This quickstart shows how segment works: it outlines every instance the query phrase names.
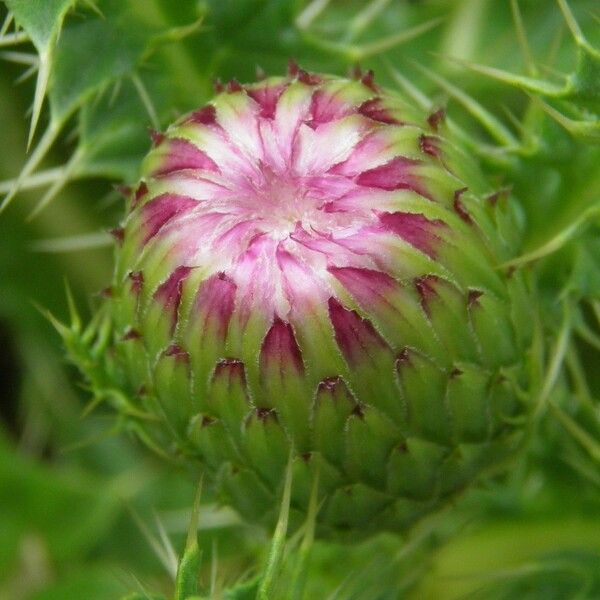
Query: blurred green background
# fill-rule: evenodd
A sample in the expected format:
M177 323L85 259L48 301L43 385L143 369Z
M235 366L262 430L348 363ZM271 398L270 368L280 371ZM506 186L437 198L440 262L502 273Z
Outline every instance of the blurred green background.
M147 127L159 128L210 98L214 78L252 80L258 67L270 74L282 74L292 56L306 69L345 75L358 61L364 69L374 68L378 83L396 88L407 80L436 108L442 105L480 151L484 166L498 185L511 185L522 204L525 225L524 252L539 248L575 223L584 209L600 204L600 154L596 141L570 135L522 92L447 59L451 57L557 81L556 72L571 73L575 68L575 46L556 1L522 0L519 4L530 50L537 66L532 73L508 0L313 0L168 0L75 2L14 0L0 4L1 21L9 12L41 16L35 41L9 45L13 24L0 37L0 176L0 190L6 194L28 159L27 142L37 74L16 83L42 50L48 50L49 85L32 148L55 126L56 140L35 170L47 184L37 186L30 176L0 217L0 600L114 599L130 591L170 592L174 558L160 536L169 537L178 553L182 548L199 473L149 455L130 432L120 430L109 408L101 407L83 417L88 396L63 355L60 339L39 308L67 320L67 282L85 319L111 276L112 250L108 231L118 223L123 205L113 184L135 182L137 164L149 147ZM564 419L549 411L542 420L528 455L464 499L450 517L427 525L407 542L384 536L355 548L320 543L315 546L307 598L325 598L600 598L599 352L597 314L600 291L598 227L581 228L535 271L549 316L547 335L550 348L559 328L561 299L567 298L586 341L573 341L554 393ZM267 547L268 534L239 523L233 513L212 503L207 491L200 517L204 584L210 586L211 564L217 564L219 586L226 586L258 569ZM590 41L600 47L598 0L572 0L569 4ZM502 144L485 118L475 118L480 106L500 121L512 136ZM598 119L599 99L579 107L591 120ZM471 108L453 85L481 103ZM572 106L551 105L575 118ZM63 7L68 8L60 35L53 41L60 28ZM441 81L423 71L421 65L445 78ZM30 220L40 201L49 204Z

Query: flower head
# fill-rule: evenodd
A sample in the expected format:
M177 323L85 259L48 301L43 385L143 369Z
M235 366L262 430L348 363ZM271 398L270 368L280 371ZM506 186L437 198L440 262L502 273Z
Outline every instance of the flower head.
M514 447L515 416L527 409L517 401L516 386L523 383L520 365L528 338L525 289L518 275L509 277L497 267L513 250L509 201L493 196L473 161L445 137L442 113L425 114L398 96L376 87L370 74L352 80L307 73L293 66L289 75L243 86L232 81L207 105L183 117L163 134L154 134L154 145L143 166L143 179L132 196L122 230L111 306L116 332L116 354L124 388L144 391L137 401L159 416L180 450L201 460L214 472L226 497L244 514L258 517L272 511L291 446L294 450L294 505L302 511L317 468L325 503L319 517L324 527L401 529L471 482L482 468L504 457Z

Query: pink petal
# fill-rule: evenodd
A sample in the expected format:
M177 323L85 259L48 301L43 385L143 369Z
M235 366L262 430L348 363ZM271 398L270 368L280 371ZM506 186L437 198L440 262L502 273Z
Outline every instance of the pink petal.
M233 281L223 273L219 272L206 279L199 287L190 317L193 323L202 323L200 329L204 331L214 329L218 337L223 343L226 339L229 325L234 309L237 287Z
M439 236L440 229L446 227L445 222L438 220L429 220L422 214L399 212L392 213L384 213L380 215L380 222L385 229L397 235L432 258L435 258L437 249L442 240Z
M260 117L267 119L273 119L275 115L276 105L285 87L283 84L263 86L255 89L247 87L246 92L260 107Z
M154 294L154 299L162 304L166 312L170 315L171 323L171 330L174 331L177 320L177 313L181 299L182 287L183 283L190 273L192 268L184 266L178 266L171 274L167 280L158 287Z
M334 329L336 341L346 360L352 367L367 358L371 358L377 350L386 349L387 345L368 320L362 318L354 311L346 309L335 298L329 298L329 314Z
M260 357L260 368L262 373L268 374L269 370L274 369L278 370L283 378L288 370L292 370L296 373L300 375L304 373L304 366L300 349L295 337L294 332L290 324L276 317L264 340L261 348Z
M162 227L175 217L189 212L197 207L197 202L191 198L172 194L164 194L155 198L151 201L142 207L141 218L145 232L143 243L145 244L159 232Z
M216 163L204 152L190 142L182 139L168 139L161 147L161 165L153 171L152 175L156 177L187 169L204 170L218 172L219 169Z

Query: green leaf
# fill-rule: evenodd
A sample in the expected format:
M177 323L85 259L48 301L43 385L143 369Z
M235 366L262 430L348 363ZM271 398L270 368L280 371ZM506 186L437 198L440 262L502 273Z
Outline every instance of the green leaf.
M257 577L247 582L237 585L233 588L224 592L224 600L256 600L261 578Z
M41 113L42 105L47 89L57 41L64 19L69 9L75 5L77 0L5 0L7 6L13 15L17 24L24 28L37 50L40 61L34 99L28 145L31 143Z
M52 119L60 124L93 95L111 82L131 73L142 57L147 46L150 42L151 33L147 25L128 9L130 2L123 2L119 8L108 6L107 18L91 17L64 29L56 54L56 59L52 75L52 84L49 95Z
M41 52L55 41L66 14L70 8L76 4L77 0L4 0L7 6L14 16L17 23L26 30L37 49Z
M126 79L119 86L116 93L108 92L97 102L84 104L79 114L79 146L82 150L79 168L85 175L109 177L118 181L132 182L138 177L139 165L144 154L149 148L150 144L147 128L148 121L143 105L130 80Z
M118 577L108 569L102 566L95 566L66 575L63 580L50 586L42 592L28 596L29 600L67 600L71 599L100 600L114 600L124 593L124 585L120 582ZM162 600L157 597L144 596L139 596L140 600Z
M26 534L38 535L52 558L58 562L71 560L82 552L96 545L107 528L119 512L119 502L115 495L108 493L99 494L97 483L79 473L63 473L40 466L14 453L6 440L0 435L0 504L13 525L16 543ZM4 564L0 564L0 572L6 573L11 556L0 556Z

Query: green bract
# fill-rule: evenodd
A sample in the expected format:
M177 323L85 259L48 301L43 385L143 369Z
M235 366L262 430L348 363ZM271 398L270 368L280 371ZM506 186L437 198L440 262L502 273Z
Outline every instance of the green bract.
M370 72L352 80L308 73L292 64L288 76L243 86L233 80L209 103L153 137L154 146L145 161L141 183L130 193L125 221L115 232L118 242L116 276L97 322L102 373L87 369L97 394L109 398L146 442L161 452L184 456L212 475L223 498L250 520L273 521L288 459L292 455L292 514L302 518L318 473L320 531L403 531L473 483L484 469L496 465L517 449L529 408L521 399L528 384L524 363L532 326L528 293L522 277L501 267L514 256L519 239L511 199L485 182L475 163L448 137L442 111L426 115L400 97L377 87Z

